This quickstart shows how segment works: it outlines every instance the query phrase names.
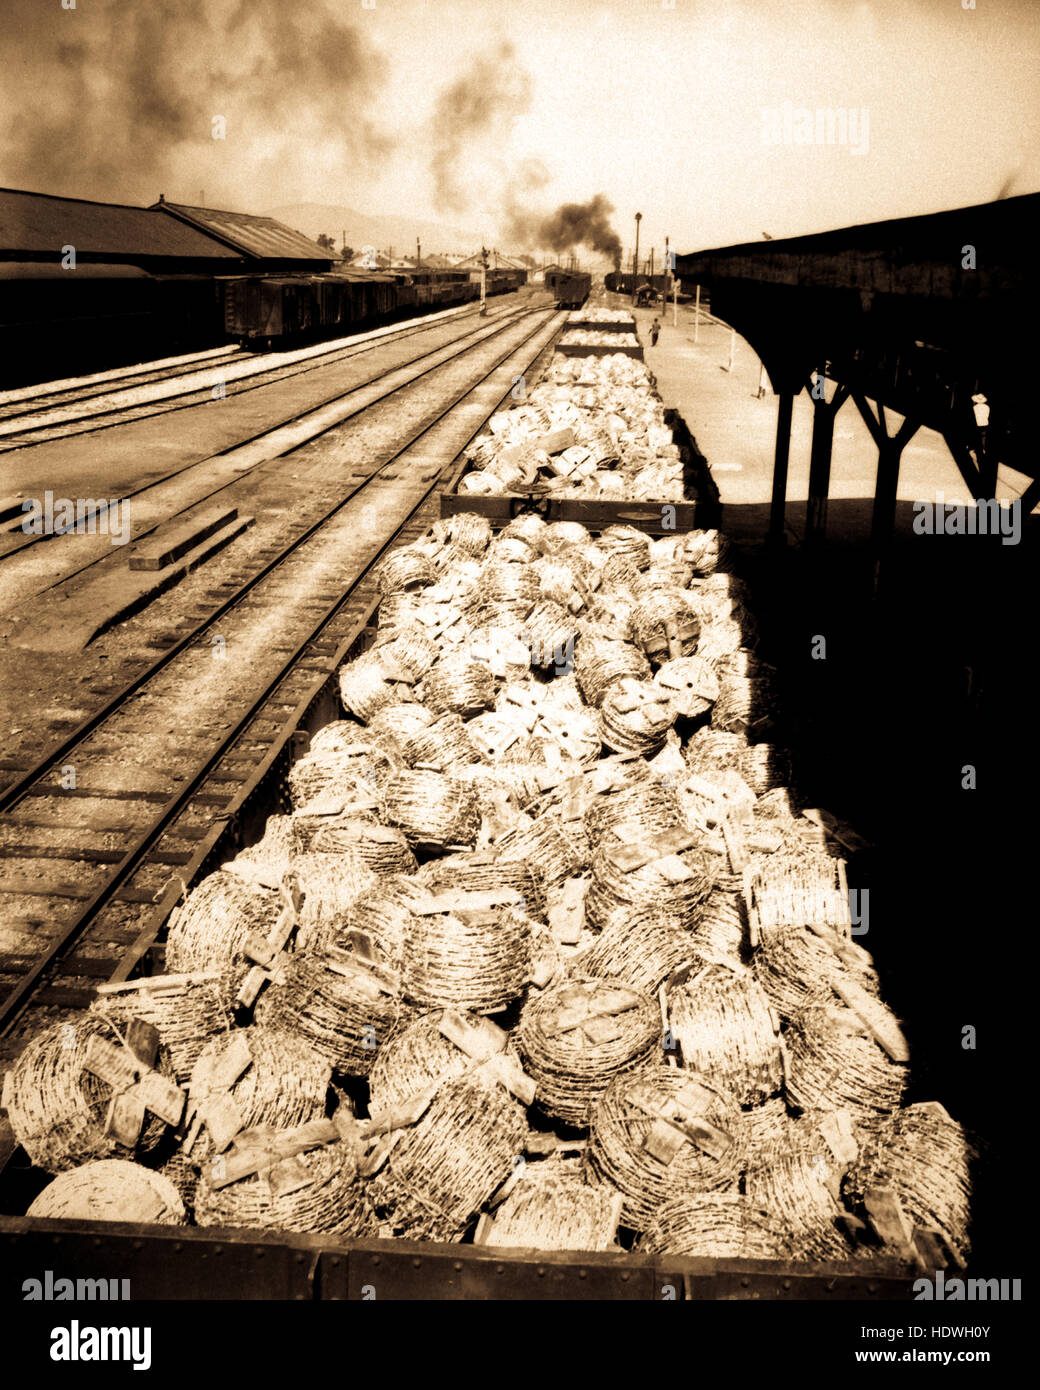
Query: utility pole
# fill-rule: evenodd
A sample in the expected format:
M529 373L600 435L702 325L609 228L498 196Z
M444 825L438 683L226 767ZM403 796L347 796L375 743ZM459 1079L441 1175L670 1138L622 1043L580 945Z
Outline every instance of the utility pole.
M672 272L669 248L670 239L666 234L664 257L664 281L662 295L662 308L666 315L668 292L674 283L674 276ZM676 326L676 315L673 311L673 326Z
M486 304L487 286L488 252L486 248L482 247L481 254L480 304L480 316L486 316L487 310Z
M633 261L633 279L632 294L634 299L636 291L636 282L638 278L639 238L640 223L642 219L641 211L635 214L635 227L636 231Z
M416 239L416 266L418 269L421 265L421 243L418 237Z

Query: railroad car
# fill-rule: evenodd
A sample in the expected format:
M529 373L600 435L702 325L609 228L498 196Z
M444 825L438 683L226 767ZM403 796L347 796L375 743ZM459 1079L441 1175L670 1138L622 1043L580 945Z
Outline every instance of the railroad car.
M487 270L486 292L488 296L516 291L527 283L528 274L527 270L499 268ZM481 273L479 269L469 272L470 279L477 286L479 295L479 288Z
M221 301L212 275L157 275L136 266L82 262L69 271L54 263L0 262L0 351L4 364L2 379L5 386L77 373L87 364L94 370L210 346L221 341Z
M671 300L674 285L671 277L665 274L656 274L652 277L642 273L637 277L629 272L614 271L605 276L605 287L609 292L631 295L633 290L647 285L658 295L667 294ZM678 302L686 302L691 296L684 291L680 280L677 297ZM707 302L706 296L702 296L702 304Z
M545 272L545 286L553 295L559 308L578 308L586 301L591 289L591 277L589 273L551 269Z
M409 312L426 312L475 300L479 292L466 271L423 269L405 272L372 272L343 267L322 275L225 277L222 281L225 333L248 346L263 347L286 341L363 329Z
M402 278L414 288L416 306L423 309L446 307L470 301L478 296L479 289L475 290L466 271L417 268L404 274Z
M264 276L228 277L221 280L224 310L224 327L227 335L251 346L268 346L278 342L320 335L326 331L368 327L389 317L399 306L398 286L393 275L347 271L320 275L274 277Z

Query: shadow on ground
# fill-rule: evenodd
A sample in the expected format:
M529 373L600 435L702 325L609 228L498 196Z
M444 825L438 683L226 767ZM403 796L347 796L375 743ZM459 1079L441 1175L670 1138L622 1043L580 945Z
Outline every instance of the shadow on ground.
M768 508L726 506L722 525L740 544L738 567L752 584L763 654L779 667L784 741L794 751L798 787L807 800L847 819L876 846L850 866L850 883L868 890L868 931L858 940L876 956L885 999L903 1019L912 1051L912 1100L936 1099L990 1142L976 1193L977 1268L1011 1276L1018 1267L1017 1204L1021 1203L1021 1076L1029 1073L1034 983L1025 958L1036 914L1032 891L1033 787L1031 709L1033 650L1031 601L1037 593L1036 543L1002 547L998 537L899 536L881 569L878 593L873 595L873 563L863 540L870 502L857 500L830 503L830 521L841 540L814 558L793 545L768 556L761 542ZM964 786L973 768L975 789Z

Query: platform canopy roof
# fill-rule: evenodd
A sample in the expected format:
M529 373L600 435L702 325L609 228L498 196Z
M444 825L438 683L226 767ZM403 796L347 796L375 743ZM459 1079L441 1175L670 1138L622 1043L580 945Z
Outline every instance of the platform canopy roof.
M1040 262L1035 251L1040 220L1040 192L974 206L841 228L810 235L700 250L677 256L675 273L688 292L697 283L710 288L712 312L736 329L760 355L777 392L798 391L823 372L829 381L943 433L959 461L967 466L965 450L978 454L973 398L983 394L990 407L987 447L991 473L999 460L1033 478L1040 475L1040 438L1032 396L1035 390L1031 345L1040 299ZM962 467L967 482L975 486L981 479Z

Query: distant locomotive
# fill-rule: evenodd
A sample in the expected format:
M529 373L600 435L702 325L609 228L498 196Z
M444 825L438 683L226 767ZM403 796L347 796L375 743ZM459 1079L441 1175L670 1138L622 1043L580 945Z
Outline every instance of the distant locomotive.
M587 299L591 289L591 274L554 268L545 271L545 286L552 294L559 308L579 308Z
M683 291L681 281L662 273L651 276L642 273L636 276L629 272L614 271L605 276L605 287L609 292L630 295L646 288L656 297L666 296L670 299L675 291L678 302L686 302L691 296ZM706 296L701 301L707 303Z

